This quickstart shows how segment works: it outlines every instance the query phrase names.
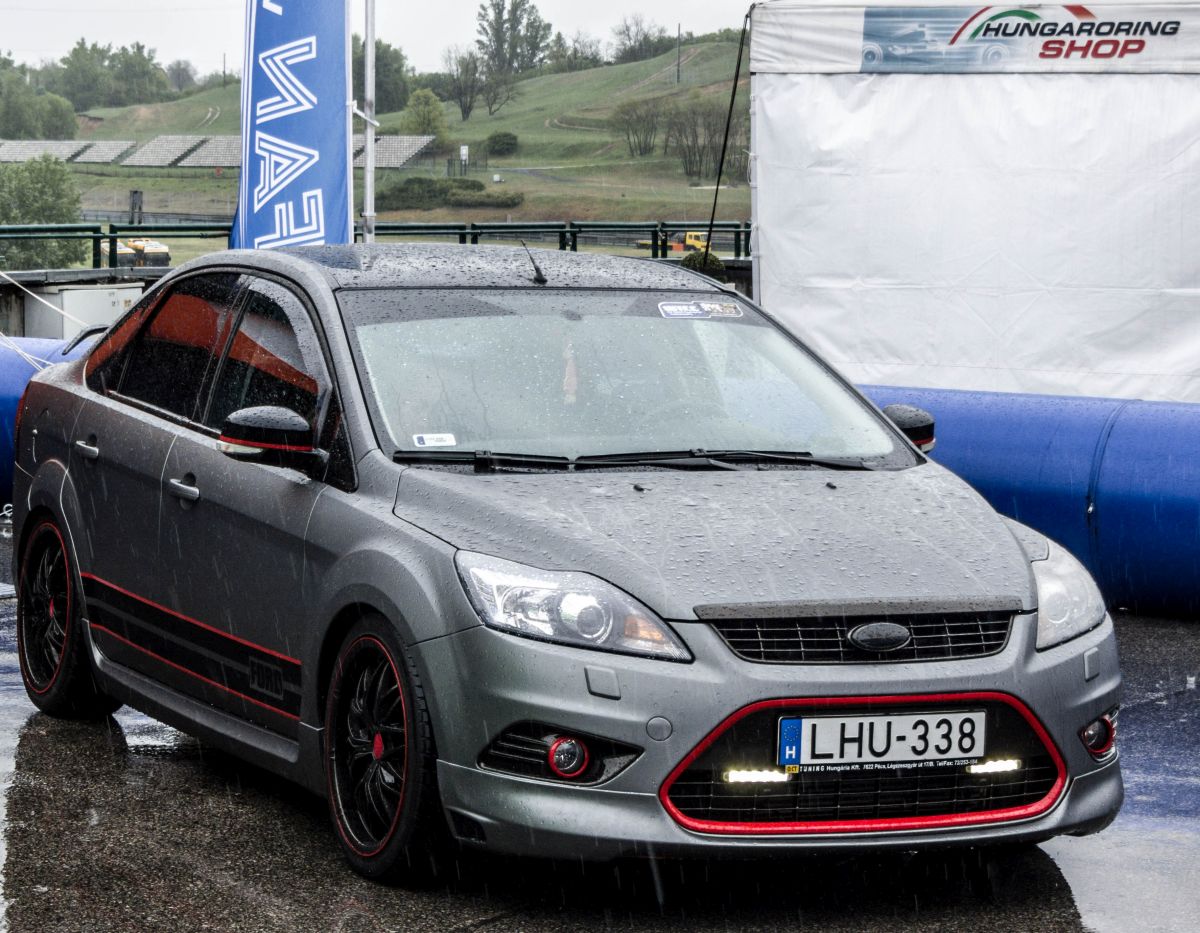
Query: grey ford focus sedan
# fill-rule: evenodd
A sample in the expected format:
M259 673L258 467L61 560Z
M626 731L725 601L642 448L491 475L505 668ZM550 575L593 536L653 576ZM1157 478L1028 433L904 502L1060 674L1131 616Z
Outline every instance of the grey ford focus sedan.
M217 253L172 272L80 360L39 373L19 406L14 500L20 665L31 700L51 715L98 718L125 703L328 797L333 825L352 866L381 881L402 877L436 838L508 853L605 859L625 855L757 856L816 850L1018 842L1099 831L1115 817L1123 795L1115 738L1120 679L1112 622L1087 571L1059 545L997 514L967 485L927 458L933 423L911 409L882 414L768 314L710 279L645 261L504 248L381 246Z

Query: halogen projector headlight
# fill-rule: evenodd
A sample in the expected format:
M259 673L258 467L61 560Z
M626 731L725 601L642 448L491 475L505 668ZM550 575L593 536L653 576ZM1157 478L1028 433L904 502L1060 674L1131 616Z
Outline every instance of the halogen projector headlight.
M487 626L517 635L584 648L677 661L691 661L691 655L671 629L650 610L609 583L584 573L544 571L490 556L460 551L455 561L471 603Z
M1039 650L1055 646L1083 634L1100 625L1105 616L1106 609L1103 597L1088 571L1072 554L1050 541L1048 559L1032 563L1038 590L1038 619L1037 646Z

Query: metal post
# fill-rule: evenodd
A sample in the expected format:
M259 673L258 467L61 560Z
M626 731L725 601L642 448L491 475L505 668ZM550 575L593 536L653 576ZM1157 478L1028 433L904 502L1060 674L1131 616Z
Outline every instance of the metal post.
M681 24L678 24L677 47L677 78L676 83L681 84L681 58L682 54L681 50L682 46L682 29Z
M363 243L375 242L375 220L376 122L376 50L375 27L375 0L365 0L366 10L364 45L364 104L365 126L363 208L362 212L363 226Z

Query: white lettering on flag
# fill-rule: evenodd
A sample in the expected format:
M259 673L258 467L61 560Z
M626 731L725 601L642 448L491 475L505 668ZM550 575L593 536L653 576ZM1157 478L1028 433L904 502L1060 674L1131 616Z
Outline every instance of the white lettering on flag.
M260 53L259 63L278 92L276 96L259 101L256 108L255 121L257 125L294 114L300 113L316 108L318 99L293 73L290 66L315 59L317 54L317 41L315 35Z
M320 160L320 153L316 150L277 138L261 132L255 132L255 152L260 161L259 183L254 192L254 208L256 212L274 198L280 191Z
M319 189L303 193L302 197L303 221L302 225L296 225L295 204L291 202L276 205L274 209L275 229L272 234L256 238L255 249L273 249L287 246L308 245L319 245L325 243L323 195Z

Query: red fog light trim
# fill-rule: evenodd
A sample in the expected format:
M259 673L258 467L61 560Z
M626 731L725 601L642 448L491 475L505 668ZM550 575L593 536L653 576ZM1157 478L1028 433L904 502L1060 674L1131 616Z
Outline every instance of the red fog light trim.
M1093 748L1084 737L1088 726L1081 730L1080 736L1085 746L1093 757L1101 759L1108 755L1114 748L1116 735L1116 726L1111 716L1106 714L1095 721L1104 724L1106 739L1100 748Z
M668 776L659 790L660 802L672 818L685 829L701 833L732 835L802 835L807 834L887 832L949 828L1022 820L1042 815L1054 807L1066 786L1067 774L1065 763L1053 740L1031 710L1019 700L1007 694L988 692L927 695L782 699L758 702L735 712L714 729ZM976 702L1002 702L1021 715L1051 756L1057 772L1056 782L1040 801L1020 807L969 813L887 819L772 823L723 822L694 819L682 813L669 798L669 790L690 765L720 738L722 734L745 717L765 709L802 707L831 708L850 706L872 706Z
M586 744L581 740L567 736L556 738L552 744L547 754L547 763L552 772L560 778L573 779L585 772L590 762L590 755ZM564 771L558 767L555 761L556 752L561 745L569 740L579 745L583 752L583 760L578 768L570 772Z

